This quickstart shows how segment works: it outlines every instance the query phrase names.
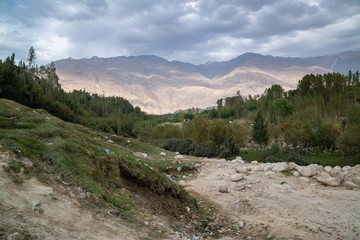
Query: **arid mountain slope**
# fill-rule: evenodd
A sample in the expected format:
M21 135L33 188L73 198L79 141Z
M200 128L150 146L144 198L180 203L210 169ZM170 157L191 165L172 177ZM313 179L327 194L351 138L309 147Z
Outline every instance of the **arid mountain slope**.
M229 61L221 62L216 62L200 65L194 65L177 61L171 61L155 56L122 57L106 58L93 57L89 59L75 59L69 58L55 62L62 86L65 90L84 89L92 93L103 94L107 96L121 96L148 113L163 114L193 107L204 108L215 105L217 99L234 95L239 89L242 95L255 94L260 94L268 87L274 84L280 84L286 89L295 88L297 83L304 75L309 73L320 74L333 71L332 67L341 65L329 64L341 57L331 56L305 59L297 58L287 58L268 56L251 53L247 53ZM346 56L352 57L350 62L360 58L359 54L352 53L341 55L342 63L341 68L345 69L347 64Z

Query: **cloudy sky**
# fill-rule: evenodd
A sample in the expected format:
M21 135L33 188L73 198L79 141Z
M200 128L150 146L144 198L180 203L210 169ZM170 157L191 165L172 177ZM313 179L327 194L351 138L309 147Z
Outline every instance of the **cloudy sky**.
M0 0L0 60L15 53L17 60L26 60L28 51L32 45L36 51L38 64L44 64L67 57L80 58L96 56L105 57L153 54L171 60L178 60L198 64L210 61L228 60L246 52L283 56L302 57L332 54L348 50L360 51L360 0L205 0L201 1L161 0L50 0Z

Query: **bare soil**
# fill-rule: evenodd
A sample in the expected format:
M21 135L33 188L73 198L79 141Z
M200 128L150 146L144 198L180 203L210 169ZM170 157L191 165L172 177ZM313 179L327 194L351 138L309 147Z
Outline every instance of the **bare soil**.
M226 214L231 220L234 226L240 221L244 221L245 227L236 233L226 239L332 239L360 239L360 189L341 187L331 187L323 185L311 178L306 182L301 178L282 173L276 173L269 176L264 172L250 172L245 175L246 187L242 190L235 190L235 183L229 178L236 173L235 168L240 164L210 159L198 159L204 165L198 170L202 171L195 177L186 181L186 190L196 198L211 201L218 206L218 210ZM218 189L220 185L228 185L229 193L220 193ZM230 233L231 225L223 229Z

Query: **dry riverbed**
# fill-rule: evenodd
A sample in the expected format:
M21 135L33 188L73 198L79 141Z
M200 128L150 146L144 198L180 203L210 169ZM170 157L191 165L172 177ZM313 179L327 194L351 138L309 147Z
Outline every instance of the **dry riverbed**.
M360 239L360 193L359 188L342 186L334 187L323 185L317 181L316 176L308 177L294 176L293 174L296 170L283 172L263 171L253 171L258 164L243 164L238 161L224 161L212 159L202 159L198 161L203 165L199 169L199 174L181 183L185 186L185 189L198 199L212 202L232 221L232 225L224 227L223 231L233 232L234 228L238 230L238 235L230 234L226 239L316 239ZM236 168L241 171L246 170L243 174L244 179L240 180L236 179ZM219 192L219 186L228 190ZM356 169L360 174L360 165ZM360 180L360 176L355 179Z

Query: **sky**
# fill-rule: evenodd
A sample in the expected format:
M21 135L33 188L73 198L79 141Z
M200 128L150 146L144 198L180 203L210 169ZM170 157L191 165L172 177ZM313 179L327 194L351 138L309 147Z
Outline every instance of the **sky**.
M4 59L15 52L16 60L26 60L31 46L35 48L38 65L70 57L77 58L152 55L156 55L166 59L201 64L211 61L226 61L247 52L286 57L305 57L327 55L350 50L360 51L360 0L204 0L200 1L190 0L69 0L0 0L0 59Z

